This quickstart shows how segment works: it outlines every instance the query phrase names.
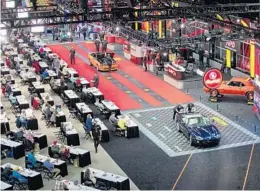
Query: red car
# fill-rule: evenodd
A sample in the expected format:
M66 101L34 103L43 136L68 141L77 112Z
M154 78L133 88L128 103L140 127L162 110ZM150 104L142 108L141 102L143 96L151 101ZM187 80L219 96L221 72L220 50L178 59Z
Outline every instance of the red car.
M253 103L254 93L254 86L252 83L250 78L234 77L229 81L223 81L223 83L216 89L209 89L205 87L204 86L204 90L206 93L210 93L210 97L216 100L216 102L218 97L222 97L225 95L231 95L246 96L247 99L249 104Z

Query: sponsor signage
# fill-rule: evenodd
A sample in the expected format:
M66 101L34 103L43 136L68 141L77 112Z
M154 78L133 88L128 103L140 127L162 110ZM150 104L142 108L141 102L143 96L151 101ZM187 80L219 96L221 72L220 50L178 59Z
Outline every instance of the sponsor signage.
M179 71L176 67L176 69L173 67L169 65L168 68L168 75L175 79L176 80L183 80L184 79L184 75L185 69L184 71L180 70Z
M235 41L226 41L225 44L225 48L229 49L236 52L238 48L237 49L238 45L239 42Z
M216 89L221 85L223 80L223 76L220 70L216 68L212 68L208 70L204 73L203 79L203 83L206 88L211 89Z

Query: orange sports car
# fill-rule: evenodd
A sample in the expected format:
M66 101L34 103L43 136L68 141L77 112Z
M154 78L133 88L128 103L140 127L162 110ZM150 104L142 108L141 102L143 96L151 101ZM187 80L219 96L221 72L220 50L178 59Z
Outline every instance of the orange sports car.
M216 89L209 89L205 87L204 86L204 90L206 93L210 93L210 97L213 98L223 97L225 95L231 95L246 96L248 102L253 102L254 94L254 86L252 83L250 78L237 77L233 77L230 81L223 81L221 85Z
M109 71L109 64L111 64L111 70L116 70L118 69L118 65L116 61L113 59L114 55L114 53L106 53L100 52L102 53L90 53L89 56L90 65L96 67L97 70L100 71Z

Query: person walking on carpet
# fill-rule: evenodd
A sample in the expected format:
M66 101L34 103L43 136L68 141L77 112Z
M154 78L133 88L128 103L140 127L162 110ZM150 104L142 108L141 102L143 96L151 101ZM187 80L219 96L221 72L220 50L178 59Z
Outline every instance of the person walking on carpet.
M76 53L74 48L73 48L70 50L70 54L71 64L75 64L75 53Z

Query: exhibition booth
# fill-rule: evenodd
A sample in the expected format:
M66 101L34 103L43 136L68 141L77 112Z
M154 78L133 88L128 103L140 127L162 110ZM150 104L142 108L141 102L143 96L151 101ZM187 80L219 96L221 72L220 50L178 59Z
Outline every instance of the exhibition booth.
M255 85L254 102L254 112L259 120L260 120L260 44L256 43L255 46L256 47L255 52L255 61L256 65L255 66L255 81L254 79Z

